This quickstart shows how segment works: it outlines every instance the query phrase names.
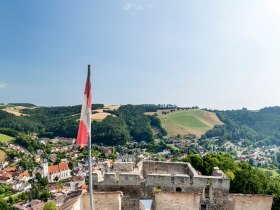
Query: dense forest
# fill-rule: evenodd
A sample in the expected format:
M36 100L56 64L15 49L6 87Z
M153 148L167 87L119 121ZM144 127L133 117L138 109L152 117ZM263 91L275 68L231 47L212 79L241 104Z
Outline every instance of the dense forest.
M233 142L237 142L243 140L248 143L254 143L258 145L268 145L273 144L280 145L280 107L267 107L269 108L264 108L258 111L251 111L244 108L240 110L221 111L213 110L224 124L216 127L208 132L203 136L209 138L219 136L222 141L229 140Z

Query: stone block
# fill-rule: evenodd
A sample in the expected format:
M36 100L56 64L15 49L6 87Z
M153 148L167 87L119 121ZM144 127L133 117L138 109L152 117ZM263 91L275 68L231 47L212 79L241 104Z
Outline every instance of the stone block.
M136 173L121 173L119 176L119 184L126 185L140 185L141 183L140 175Z
M172 186L171 177L171 175L169 174L149 174L147 177L147 185L154 186Z

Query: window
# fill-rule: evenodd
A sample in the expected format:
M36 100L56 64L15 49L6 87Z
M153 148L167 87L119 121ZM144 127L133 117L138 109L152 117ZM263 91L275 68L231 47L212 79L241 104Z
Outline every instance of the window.
M182 188L178 187L176 188L176 192L182 192Z

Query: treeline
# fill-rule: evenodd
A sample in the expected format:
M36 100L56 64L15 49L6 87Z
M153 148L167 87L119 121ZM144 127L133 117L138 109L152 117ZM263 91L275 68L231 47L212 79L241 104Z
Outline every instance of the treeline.
M231 181L230 186L230 193L256 194L266 194L273 195L273 210L280 210L280 176L274 177L256 168L249 165L248 162L243 162L236 163L229 155L215 154L208 154L202 157L198 155L190 155L183 160L191 163L195 169L201 172L205 175L211 175L212 173L213 167L217 166L227 174Z
M93 120L92 127L92 137L94 142L112 145L119 144L124 144L130 140L151 142L156 137L161 137L167 134L162 126L160 120L155 116L148 116L143 113L148 112L157 112L157 105L125 105L116 110L112 111L106 110L112 114L112 115L99 122ZM38 133L39 137L47 137L52 138L56 136L76 138L78 130L79 119L81 110L81 105L76 106L60 107L40 107L32 109L23 109L21 113L28 114L28 116L22 116L18 117L4 111L0 110L0 128L9 128L27 133L35 132ZM104 108L104 104L92 104L92 110Z
M29 103L10 103L7 105L18 106L31 107L35 107L36 105Z
M94 142L101 143L109 145L124 144L130 140L151 142L154 138L154 134L151 128L156 128L158 131L156 137L166 135L166 131L162 127L159 119L154 116L148 116L144 115L144 112L151 112L155 107L148 105L125 105L120 107L117 111L109 111L115 116L109 116L103 120L99 122L92 122L92 133Z
M38 141L34 141L31 137L31 136L26 134L26 133L18 131L8 128L0 128L0 133L13 137L15 137L15 141L14 142L19 145L27 149L30 153L35 154L35 151L38 149L44 149L44 145L40 144ZM15 156L19 156L17 155L12 155ZM2 144L1 142L0 145Z
M246 109L238 110L225 111L221 111L213 110L224 124L219 126L215 126L212 130L209 131L203 136L209 138L218 136L221 137L221 140L229 140L233 142L237 142L241 140L241 139L246 141L249 143L256 143L259 145L264 145L275 144L280 145L280 107L267 107L269 108L264 108L258 111L251 111Z

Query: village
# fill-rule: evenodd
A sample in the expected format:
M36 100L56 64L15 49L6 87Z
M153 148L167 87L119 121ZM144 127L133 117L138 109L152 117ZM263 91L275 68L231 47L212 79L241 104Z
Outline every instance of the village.
M38 210L43 209L47 201L53 201L60 210L69 209L69 205L76 205L71 198L78 191L82 191L86 192L88 188L88 177L89 171L87 157L87 149L81 150L74 144L76 139L63 138L57 137L52 139L32 137L37 141L46 149L37 149L34 155L22 147L12 142L4 142L2 149L12 155L7 160L1 163L0 178L0 197L13 203L13 209L24 210L29 209ZM172 162L180 161L185 158L187 154L197 153L203 156L210 152L214 153L227 152L233 156L236 160L248 161L252 166L259 166L271 169L275 169L275 155L280 149L280 147L274 146L264 146L255 148L251 147L242 147L242 140L236 144L226 142L221 148L212 144L217 143L218 138L207 139L207 144L199 141L195 136L190 136L169 138L166 136L161 139L158 139L151 143L141 142L132 142L124 146L118 145L114 147L110 147L94 144L92 149L93 155L92 159L93 165L92 172L100 175L111 170L115 162L133 162L137 163L142 160L148 160ZM47 189L35 199L28 198L31 191L40 190L37 186Z

